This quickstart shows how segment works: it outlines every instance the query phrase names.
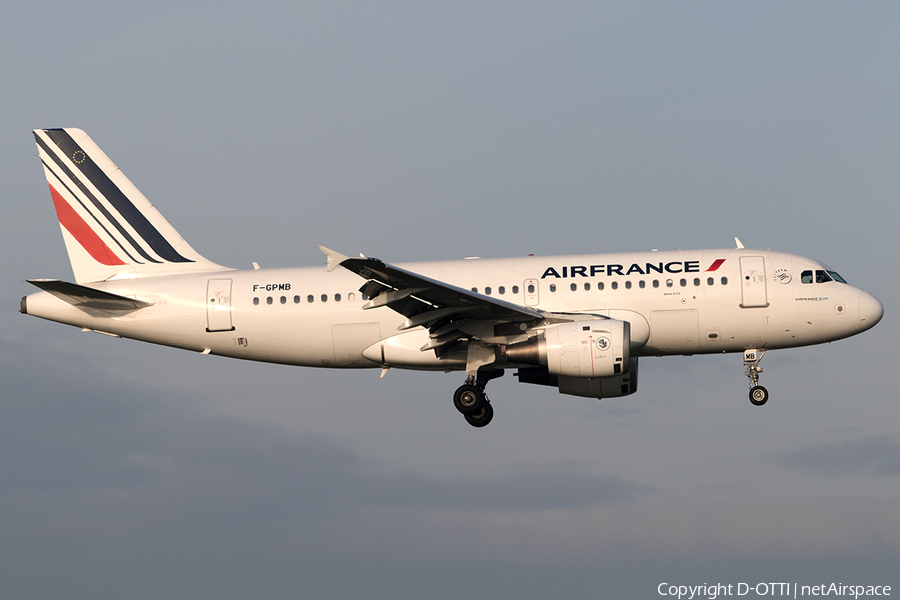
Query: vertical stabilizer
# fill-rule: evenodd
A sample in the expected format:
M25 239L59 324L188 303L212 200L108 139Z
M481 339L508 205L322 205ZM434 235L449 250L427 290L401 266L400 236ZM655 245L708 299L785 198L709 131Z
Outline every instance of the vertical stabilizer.
M145 277L229 270L200 256L161 215L93 141L80 128L34 130L34 134L76 281L83 283L125 278Z

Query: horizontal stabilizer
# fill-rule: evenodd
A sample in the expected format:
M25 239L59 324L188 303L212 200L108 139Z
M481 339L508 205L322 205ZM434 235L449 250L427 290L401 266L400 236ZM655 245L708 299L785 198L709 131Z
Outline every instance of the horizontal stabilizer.
M76 307L108 310L131 311L154 305L153 303L139 300L79 285L58 280L28 280L31 284Z

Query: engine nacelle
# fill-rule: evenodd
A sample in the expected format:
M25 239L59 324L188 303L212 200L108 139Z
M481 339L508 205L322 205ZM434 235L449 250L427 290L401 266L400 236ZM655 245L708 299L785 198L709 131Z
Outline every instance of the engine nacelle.
M584 378L550 374L547 369L542 367L530 368L520 368L516 374L520 382L557 387L561 394L565 394L598 399L620 397L632 394L637 391L638 379L638 358L634 357L630 359L630 365L627 373L620 375L590 379Z
M630 366L630 326L629 322L612 319L604 319L556 324L546 328L541 335L530 341L507 346L506 357L509 362L547 367L549 374L574 378L595 378L621 376L628 373Z

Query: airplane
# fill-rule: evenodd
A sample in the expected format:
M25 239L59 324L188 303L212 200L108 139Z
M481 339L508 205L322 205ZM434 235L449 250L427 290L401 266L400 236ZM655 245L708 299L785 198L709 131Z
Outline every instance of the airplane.
M600 399L623 397L637 392L639 358L649 356L742 353L752 404L765 405L770 394L759 382L760 361L767 351L841 340L874 327L883 316L883 305L870 293L851 285L824 263L795 254L747 249L735 238L736 248L424 262L396 265L366 256L351 257L322 246L325 267L238 270L214 263L195 252L82 129L39 129L33 131L76 282L53 279L28 280L42 291L22 297L19 312L100 333L233 358L312 367L382 369L381 377L391 368L465 373L465 381L453 394L454 405L470 425L482 428L493 419L493 409L485 390L487 383L512 368L520 383L556 387L561 394Z

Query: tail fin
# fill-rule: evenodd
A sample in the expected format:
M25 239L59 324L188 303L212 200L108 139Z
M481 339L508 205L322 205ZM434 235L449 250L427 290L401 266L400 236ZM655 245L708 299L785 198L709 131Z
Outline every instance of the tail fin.
M200 256L159 213L92 140L80 128L34 130L34 134L76 281L82 283L119 279L229 270Z

